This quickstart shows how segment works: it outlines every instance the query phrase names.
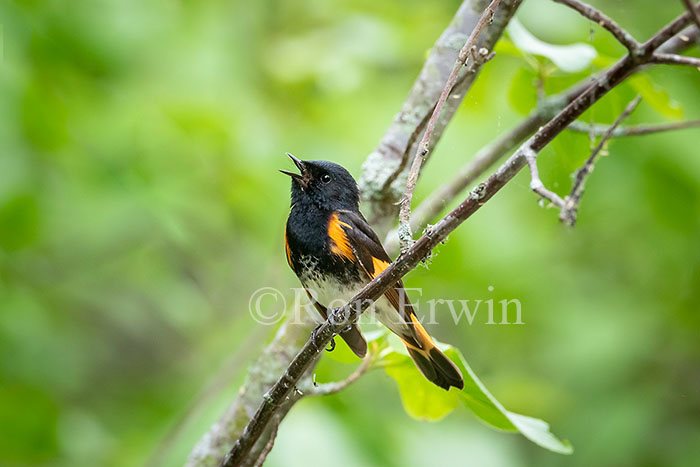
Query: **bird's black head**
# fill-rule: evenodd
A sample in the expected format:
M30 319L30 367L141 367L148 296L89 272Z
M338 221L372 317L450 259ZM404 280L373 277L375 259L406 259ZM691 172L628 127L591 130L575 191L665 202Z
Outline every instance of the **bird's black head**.
M292 187L291 191L292 205L301 204L314 204L318 209L327 210L334 210L343 209L358 211L359 199L359 193L356 182L349 172L340 165L327 161L303 161L288 153L287 154L299 170L299 174L284 170L279 171L292 177Z

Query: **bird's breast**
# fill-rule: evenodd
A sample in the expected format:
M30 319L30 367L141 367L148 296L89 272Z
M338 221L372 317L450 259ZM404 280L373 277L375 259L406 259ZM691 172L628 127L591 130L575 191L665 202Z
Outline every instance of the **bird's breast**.
M323 258L306 255L299 259L298 275L302 284L317 302L329 308L341 306L348 302L369 280L363 280L360 269L353 263L332 261L323 261Z

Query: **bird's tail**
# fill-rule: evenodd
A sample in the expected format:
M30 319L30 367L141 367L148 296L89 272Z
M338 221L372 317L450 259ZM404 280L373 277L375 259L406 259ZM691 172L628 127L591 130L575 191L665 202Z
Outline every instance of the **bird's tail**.
M415 330L414 340L419 346L414 345L409 340L403 340L408 352L423 375L427 379L443 389L448 390L452 386L456 387L461 390L464 386L462 375L460 371L452 361L443 353L439 350L432 339L417 320L413 318L413 326Z
M351 328L340 333L340 335L343 339L348 345L351 350L361 359L365 357L367 352L367 344L364 338L361 333L359 326L355 323Z

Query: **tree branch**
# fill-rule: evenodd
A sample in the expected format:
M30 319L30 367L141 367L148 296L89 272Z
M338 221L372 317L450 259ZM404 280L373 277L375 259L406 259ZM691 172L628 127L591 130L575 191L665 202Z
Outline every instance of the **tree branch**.
M250 419L250 414L254 413L263 394L276 382L279 375L289 364L295 354L303 345L315 325L308 314L300 313L285 321L276 333L273 340L262 352L258 358L250 367L246 380L240 389L236 398L196 445L190 454L185 465L189 467L214 467L219 465ZM274 436L274 430L268 429L263 432L259 442L254 445L246 462L240 465L253 466ZM281 420L302 395L294 392L278 411L277 416ZM310 381L308 374L304 379Z
M463 165L452 179L431 193L413 212L410 219L411 230L415 231L437 216L446 206L450 202L479 177L499 159L523 140L531 135L550 118L552 112L548 109L540 108L514 128L504 134L496 140L479 150L471 161ZM399 248L397 229L393 229L386 237L384 244L390 255L395 255Z
M556 2L567 6L575 10L583 16L596 23L608 31L632 54L636 53L640 49L641 45L631 34L621 27L613 20L603 13L589 5L576 0L553 0Z
M700 69L700 58L686 56L674 54L660 53L655 53L652 57L653 62L658 64L662 64L683 65L695 67Z
M269 439L262 450L253 467L262 467L268 455L272 449L278 432L279 425L281 421L279 416L276 416L271 423L271 427Z
M471 161L463 165L452 179L437 189L424 200L414 211L410 221L411 230L415 231L435 217L458 195L471 184L499 159L524 139L530 136L554 114L577 97L593 82L603 79L607 69L591 78L587 78L566 90L543 101L530 115L514 128L480 150ZM661 45L658 50L667 53L677 53L689 48L698 38L700 32L698 28L690 26ZM640 135L685 128L700 126L700 121L644 126L616 130L614 136ZM396 254L399 247L397 230L395 229L386 235L385 245L390 254ZM573 121L568 128L577 131L583 131L584 123ZM604 134L607 127L595 127L595 134ZM590 132L587 125L585 131Z
M668 40L659 47L658 47L657 52L662 53L679 53L684 51L696 42L700 40L700 29L693 25L691 25L681 31Z
M583 193L585 182L592 172L597 157L605 145L612 136L616 128L635 110L642 97L638 95L628 105L615 121L607 130L582 167L576 173L575 181L569 194L561 207L561 211L559 217L561 221L572 227L575 225L579 204Z
M457 59L433 110L422 138L418 146L407 178L405 191L400 205L398 234L402 252L407 251L413 241L409 222L412 198L422 164L429 152L429 146L436 123L444 104L457 81L460 72L470 56L476 64L478 59L475 47L476 41L485 25L492 19L500 0L492 0L492 2L487 6L458 55ZM488 55L487 51L484 56Z
M564 207L564 200L555 193L547 189L540 179L537 164L537 154L532 150L527 149L522 152L530 169L531 178L530 185L530 189L537 194L546 199L560 209Z
M364 200L363 210L377 233L382 237L393 226L398 210L396 203L403 195L405 188L405 170L415 143L432 113L460 51L490 0L464 0L450 23L432 48L400 111L395 117L374 151L368 155L362 169L362 175L358 181ZM430 143L428 158L470 87L479 75L480 67L474 67L463 74L454 87L449 99L445 102L440 117L436 123ZM477 49L492 50L522 0L501 0L491 25L482 32L476 44Z
M682 0L688 11L691 13L693 21L694 21L696 26L700 29L700 11L696 5L694 5L692 0Z
M691 128L700 127L700 119L687 121L657 124L651 124L628 126L620 126L614 129L611 137L618 138L616 137L638 136ZM596 124L591 125L580 121L574 121L569 125L568 130L583 133L592 134L595 136L603 136L611 126Z
M367 372L373 362L374 358L373 354L371 353L364 358L359 366L344 380L336 382L313 385L307 388L302 389L304 395L313 396L323 396L337 393L351 385Z
M642 45L642 49L641 56L645 57L655 52L671 52L664 49L663 45L686 27L691 21L691 12L686 12L669 23L660 30L644 43Z

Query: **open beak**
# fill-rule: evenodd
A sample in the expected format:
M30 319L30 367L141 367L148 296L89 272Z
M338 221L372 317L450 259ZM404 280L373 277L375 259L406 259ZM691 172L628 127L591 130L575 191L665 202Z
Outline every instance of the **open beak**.
M296 173L291 171L283 170L278 170L282 173L288 175L298 182L305 188L310 178L309 176L309 172L306 170L304 162L293 155L289 153L285 153L294 163L298 169L299 169L300 173Z

